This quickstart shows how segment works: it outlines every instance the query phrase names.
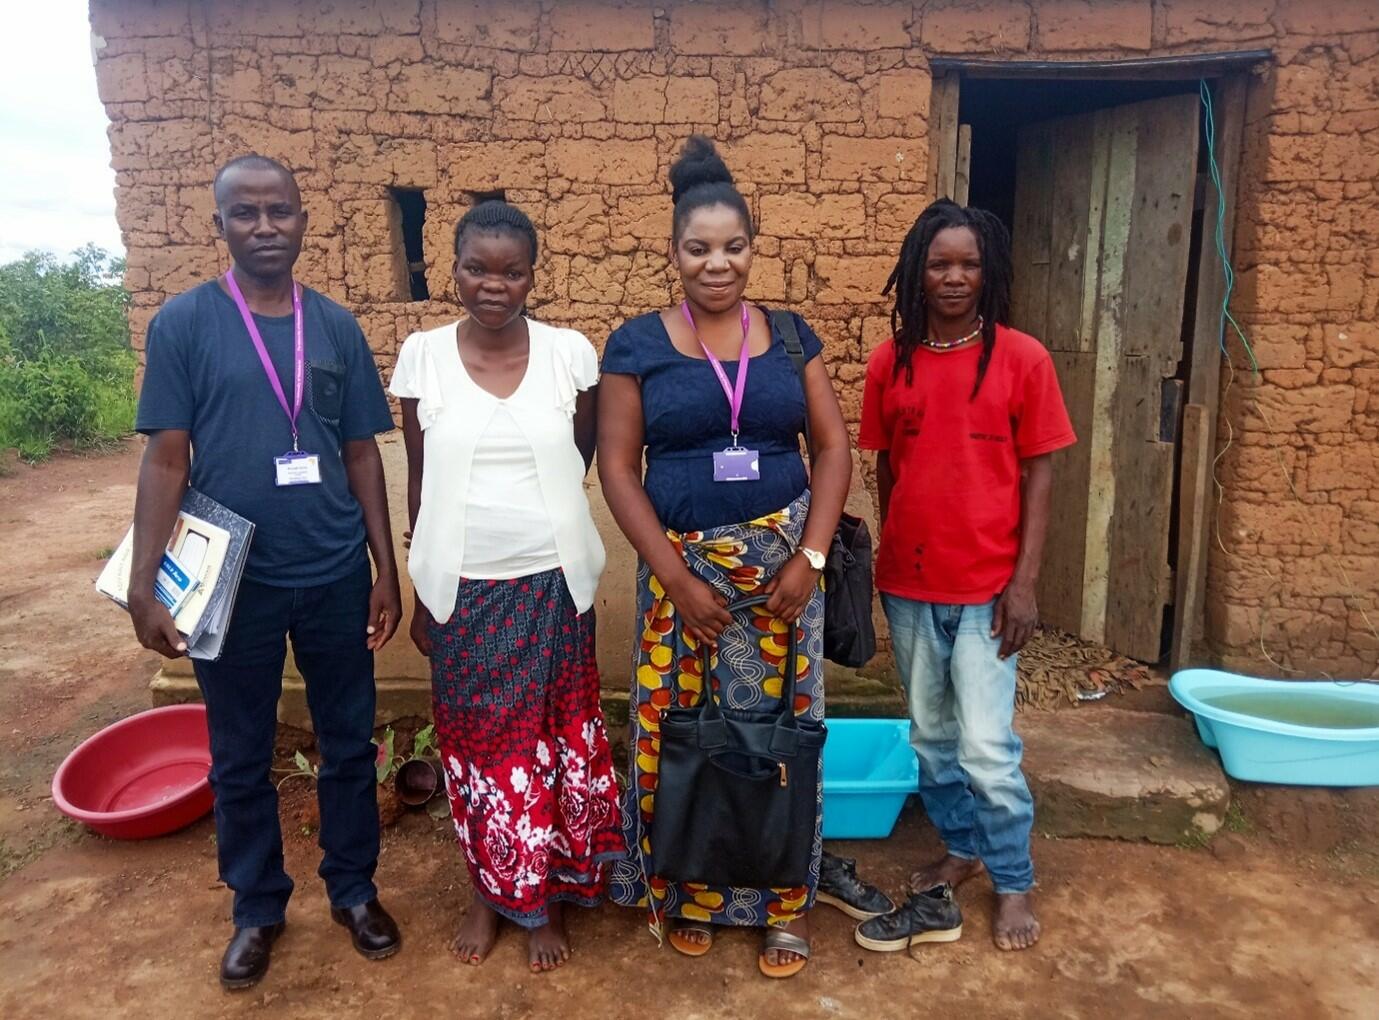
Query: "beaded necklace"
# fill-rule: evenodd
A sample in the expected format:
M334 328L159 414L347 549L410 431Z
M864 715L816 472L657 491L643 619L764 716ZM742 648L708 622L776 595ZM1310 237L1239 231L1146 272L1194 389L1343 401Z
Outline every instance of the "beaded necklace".
M983 319L979 316L974 330L965 336L951 341L932 340L926 337L919 342L924 346L936 350L946 350L963 345L977 338L981 333L984 323Z

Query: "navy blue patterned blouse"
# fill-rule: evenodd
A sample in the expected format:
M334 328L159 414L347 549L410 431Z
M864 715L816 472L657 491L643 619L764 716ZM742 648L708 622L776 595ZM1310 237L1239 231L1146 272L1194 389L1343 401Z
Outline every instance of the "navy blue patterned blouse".
M603 354L602 372L635 376L640 380L646 444L645 490L662 524L681 533L749 521L787 506L807 488L807 475L797 440L805 425L805 395L795 367L774 327L769 349L751 359L740 418L740 445L761 453L759 481L713 482L712 454L732 445L729 403L708 360L686 356L675 348L657 311L627 321L610 335ZM801 316L794 316L807 362L822 353L822 343ZM721 362L730 381L736 380L737 360Z

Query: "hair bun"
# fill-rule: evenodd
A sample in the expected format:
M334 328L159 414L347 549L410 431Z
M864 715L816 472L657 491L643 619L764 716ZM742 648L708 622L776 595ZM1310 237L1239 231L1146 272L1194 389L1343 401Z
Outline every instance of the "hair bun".
M712 140L701 134L696 134L688 138L679 156L670 167L669 176L672 187L672 202L677 203L686 192L699 185L719 183L734 184L733 176L719 154Z

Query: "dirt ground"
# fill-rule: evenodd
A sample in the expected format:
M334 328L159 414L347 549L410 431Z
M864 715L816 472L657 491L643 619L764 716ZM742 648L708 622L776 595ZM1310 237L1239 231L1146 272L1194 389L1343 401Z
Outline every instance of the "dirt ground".
M756 934L727 933L704 960L691 961L655 945L635 914L610 907L571 918L575 957L562 972L536 978L526 972L523 940L509 931L486 966L475 970L451 962L445 941L471 895L446 823L413 813L387 832L378 876L384 899L404 927L403 953L379 964L363 961L329 919L313 841L293 819L287 842L288 865L299 887L266 981L245 994L223 994L214 976L229 929L229 895L216 879L214 830L209 818L163 840L129 843L104 840L60 818L47 796L51 773L73 745L100 726L146 706L155 657L136 648L124 615L93 593L101 556L118 541L132 507L138 443L100 457L60 457L38 468L11 464L0 485L0 827L0 1017L56 1017L559 1017L563 1018L898 1017L1379 1017L1379 872L1372 853L1307 845L1289 834L1308 821L1251 790L1227 832L1209 847L1171 848L1093 841L1039 841L1035 849L1046 938L1028 954L1001 954L990 942L990 887L973 884L959 892L967 923L962 942L891 955L866 954L851 942L851 922L825 907L815 914L815 958L791 984L769 983L755 971ZM895 893L910 867L938 847L922 812L911 808L890 841L834 846L859 857L863 872Z

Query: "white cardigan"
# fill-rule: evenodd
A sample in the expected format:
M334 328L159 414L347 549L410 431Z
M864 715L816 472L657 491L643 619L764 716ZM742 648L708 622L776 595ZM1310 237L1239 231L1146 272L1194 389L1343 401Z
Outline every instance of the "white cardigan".
M465 512L474 450L496 408L505 406L531 445L561 567L576 608L581 614L592 607L606 554L591 515L583 485L585 466L574 440L572 424L577 394L598 382L598 356L587 338L575 330L559 329L528 319L530 350L526 375L513 395L501 401L472 381L459 356L455 322L408 336L401 348L389 389L394 396L418 400L417 413L424 436L424 467L421 501L408 559L408 571L419 596L437 623L446 623L454 610L465 544Z

